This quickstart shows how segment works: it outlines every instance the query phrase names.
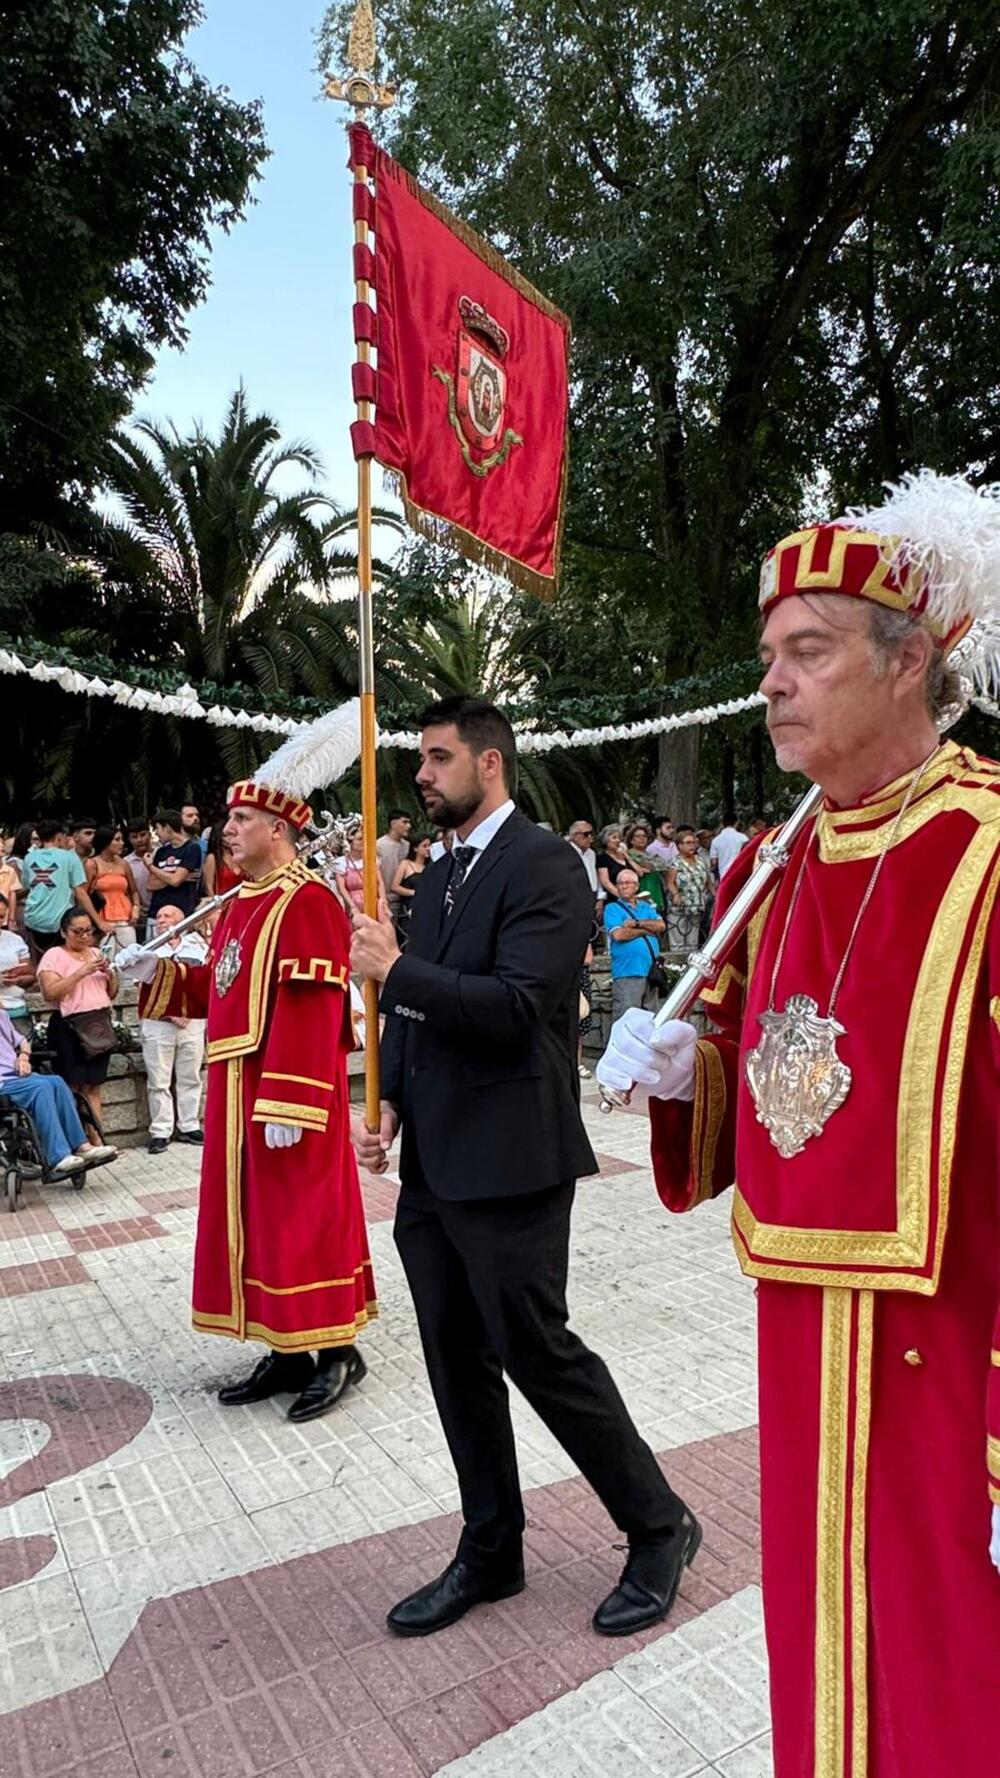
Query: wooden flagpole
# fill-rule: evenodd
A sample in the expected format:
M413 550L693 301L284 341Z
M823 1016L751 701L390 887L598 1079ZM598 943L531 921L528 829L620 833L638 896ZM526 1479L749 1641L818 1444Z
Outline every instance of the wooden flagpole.
M377 917L380 889L376 847L377 803L375 673L372 595L372 530L371 457L366 455L358 457L358 595L359 685L361 716L361 809L363 829L364 908L367 915ZM349 103L360 121L369 109L382 110L394 103L394 89L374 83L375 31L371 0L357 0L348 41L347 61L352 72L343 80L328 75L325 82L326 96ZM371 1131L380 1128L379 1018L379 983L368 979L364 984L366 1024L365 1071L366 1124ZM354 244L369 246L369 224L360 216L354 223ZM369 305L370 289L367 279L355 278L355 302ZM358 401L358 420L369 423L374 418L371 401ZM354 185L368 187L369 168L355 164ZM358 362L370 364L371 352L369 341L357 341Z

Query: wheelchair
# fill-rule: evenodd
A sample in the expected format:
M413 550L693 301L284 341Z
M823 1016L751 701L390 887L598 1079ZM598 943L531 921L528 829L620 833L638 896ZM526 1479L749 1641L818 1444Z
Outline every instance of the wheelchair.
M57 1183L82 1191L90 1166L68 1175L57 1175L47 1166L37 1128L31 1113L0 1093L0 1169L8 1211L15 1214L20 1207L23 1183L36 1180L43 1184ZM46 1033L47 1017L33 1018L29 1014L30 1032L21 1019L14 1021L32 1040L31 1060L33 1073L51 1073L54 1053L47 1048ZM100 1145L104 1142L104 1130L79 1088L71 1088L76 1108L88 1140Z

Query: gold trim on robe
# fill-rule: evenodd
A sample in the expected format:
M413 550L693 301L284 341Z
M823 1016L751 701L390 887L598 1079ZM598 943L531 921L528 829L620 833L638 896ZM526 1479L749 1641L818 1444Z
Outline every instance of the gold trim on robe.
M867 1472L870 1422L874 1300L872 1291L851 1292L830 1288L823 1290L819 1414L819 1466L817 1495L814 1755L813 1778L868 1778L868 1598L866 1533Z
M757 1221L737 1184L733 1206L733 1233L742 1269L749 1275L780 1281L852 1288L893 1289L931 1296L937 1288L948 1215L952 1163L957 1129L961 1080L973 1002L989 925L1000 883L997 831L991 824L977 827L943 897L925 950L909 1014L900 1078L896 1142L897 1226L889 1230L805 1229ZM978 902L980 910L970 939L969 924ZM939 1091L937 1081L943 1057L944 1071Z

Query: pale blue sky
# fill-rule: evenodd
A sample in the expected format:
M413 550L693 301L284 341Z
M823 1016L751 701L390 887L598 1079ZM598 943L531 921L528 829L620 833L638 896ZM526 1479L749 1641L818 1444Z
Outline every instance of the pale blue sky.
M353 360L350 179L346 166L345 107L318 97L314 37L325 0L205 0L205 21L186 41L187 54L213 84L226 85L237 99L261 98L271 156L255 189L257 201L230 234L216 237L211 258L212 285L206 300L189 318L189 340L184 350L161 352L152 380L136 402L136 413L175 421L182 429L198 418L213 432L219 426L227 398L242 376L253 407L273 413L286 437L304 437L323 453L329 493L345 508L356 505L355 472L347 431L355 412L350 396L350 367Z

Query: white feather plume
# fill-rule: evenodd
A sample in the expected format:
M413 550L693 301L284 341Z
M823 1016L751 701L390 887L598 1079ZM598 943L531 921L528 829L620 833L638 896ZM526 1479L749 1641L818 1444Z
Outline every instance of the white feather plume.
M873 531L887 539L886 559L894 570L910 569L927 579L926 617L945 633L966 618L1000 621L1000 484L975 488L960 475L945 476L927 469L905 474L898 484L885 484L886 500L879 506L849 509L845 521L861 529Z
M254 772L254 781L305 801L317 789L337 782L350 768L360 756L360 699L354 698L311 723L304 724Z

